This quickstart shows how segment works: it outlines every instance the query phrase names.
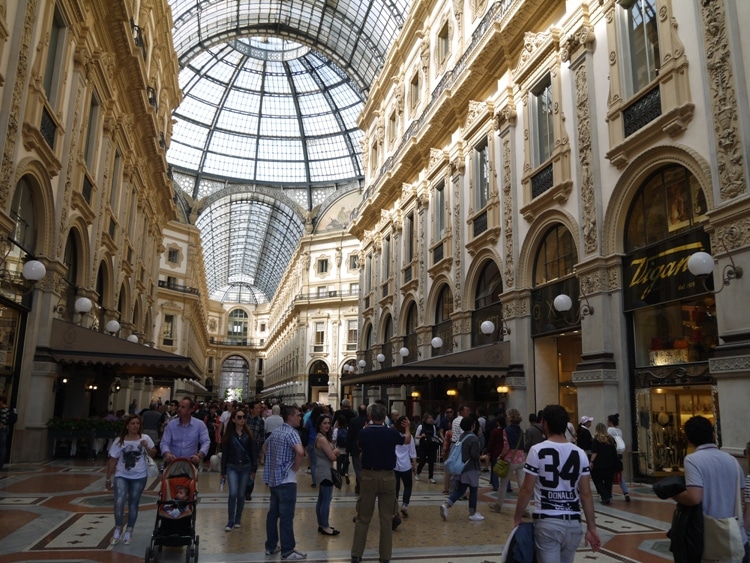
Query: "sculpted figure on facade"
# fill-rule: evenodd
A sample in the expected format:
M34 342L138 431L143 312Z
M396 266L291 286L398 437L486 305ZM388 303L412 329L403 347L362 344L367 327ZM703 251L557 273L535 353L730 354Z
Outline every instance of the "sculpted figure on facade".
M586 253L590 254L596 252L598 246L596 208L596 197L592 169L593 156L591 142L591 125L587 76L586 71L586 66L582 64L575 70L577 128L578 134L580 185L580 195L582 206L582 215L581 220L583 225L584 247Z
M506 288L512 288L514 284L513 232L513 202L511 180L511 157L510 140L507 136L503 142L503 232L505 239L504 249L505 253L504 262L505 268L504 283Z
M424 75L425 79L425 87L428 80L430 67L430 48L429 39L426 35L422 40L420 48L420 56L422 71Z

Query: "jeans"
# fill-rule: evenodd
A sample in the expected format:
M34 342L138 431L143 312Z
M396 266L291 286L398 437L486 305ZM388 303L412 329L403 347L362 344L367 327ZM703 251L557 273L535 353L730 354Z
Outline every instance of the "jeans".
M534 529L535 554L538 563L573 563L577 549L581 542L583 533L581 522L576 520L569 521L554 519L535 520Z
M319 485L318 496L316 504L316 513L318 526L322 528L329 528L329 523L330 508L333 495L333 485L330 481L326 480Z
M315 476L316 464L317 466L314 443L313 445L307 445L307 454L310 459L310 463L312 483L314 485L316 485Z
M147 477L136 479L128 479L123 477L115 476L113 481L114 505L115 527L120 529L123 525L126 496L128 497L128 511L127 530L133 530L137 519L140 499L142 493L147 483Z
M267 515L266 530L267 536L265 544L266 550L275 550L280 538L281 543L281 552L284 557L290 554L296 547L293 524L295 512L297 493L297 483L286 483L275 487L270 487L270 507Z
M406 471L395 471L396 477L396 506L393 514L398 514L398 499L400 488L400 482L403 481L404 487L403 504L409 506L413 483L411 469Z
M250 479L251 468L250 464L241 465L237 464L227 464L227 483L229 487L228 510L228 524L241 523L241 518L245 503L245 492L247 484Z
M469 513L471 514L476 513L478 493L478 487L472 487L467 484L456 481L453 489L446 503L450 508L458 499L462 497L468 488L469 490Z

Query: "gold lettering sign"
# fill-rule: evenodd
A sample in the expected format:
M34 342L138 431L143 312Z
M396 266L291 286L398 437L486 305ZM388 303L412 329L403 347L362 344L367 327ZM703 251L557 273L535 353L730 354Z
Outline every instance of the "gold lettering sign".
M644 302L658 281L684 274L687 270L687 263L691 254L703 249L703 244L699 242L693 242L680 246L671 248L652 256L636 258L631 261L630 267L635 269L628 288L641 290L640 299Z

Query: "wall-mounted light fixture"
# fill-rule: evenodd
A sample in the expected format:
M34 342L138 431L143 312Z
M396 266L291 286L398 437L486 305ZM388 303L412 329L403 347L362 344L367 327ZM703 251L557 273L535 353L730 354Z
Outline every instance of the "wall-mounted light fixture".
M509 387L506 385L499 385L496 389L497 393L502 397L506 397L509 392Z
M418 400L421 396L420 392L418 391L412 391L410 395L412 398L413 399Z
M121 327L120 323L116 320L112 319L106 323L105 328L106 331L114 336L120 329Z
M409 356L410 351L409 350L407 347L401 347L399 350L399 355L403 358L407 358L405 357Z
M689 271L695 276L702 281L705 291L718 295L725 287L730 285L732 279L741 279L743 274L743 269L736 265L730 252L725 239L729 237L735 238L738 234L736 227L730 227L719 239L731 263L723 267L722 274L721 289L712 291L708 288L706 284L708 278L713 272L715 261L714 257L710 254L705 252L696 252L689 257L687 264Z
M431 346L435 349L440 349L443 345L443 339L437 336L431 339Z
M364 359L360 359L358 363L359 369L360 367L363 371L367 364L367 363Z
M125 339L128 341L132 343L138 343L139 340L137 335L134 333L132 334L131 334Z
M376 360L381 364L385 362L385 356L381 353L376 356Z
M0 286L5 286L18 293L25 295L31 292L35 286L46 274L46 268L44 264L29 254L21 256L14 253L9 262L14 266L13 271L7 268L8 260L12 250L16 247L20 252L20 248L10 239L4 239L3 244L2 256L0 259ZM23 265L19 276L17 268L23 260Z
M485 335L490 335L494 333L496 328L494 322L490 320L484 320L480 325L480 331ZM509 335L512 331L506 326L502 317L499 318L500 326L498 336L503 335Z
M450 397L454 397L458 395L458 391L455 389L449 389L446 391L446 395Z
M115 394L119 392L121 388L121 383L119 378L120 377L116 378L115 379L112 386L110 390L110 394Z
M566 294L559 294L553 301L553 306L556 311L563 314L562 318L567 324L572 325L579 324L582 318L588 315L593 315L595 309L590 304L586 295L581 292L579 300L579 308L575 320L569 321L565 316L572 308L572 299ZM580 302L582 297L584 302Z
M85 388L84 388L86 392L90 392L98 390L98 385L94 382L90 382L85 385Z

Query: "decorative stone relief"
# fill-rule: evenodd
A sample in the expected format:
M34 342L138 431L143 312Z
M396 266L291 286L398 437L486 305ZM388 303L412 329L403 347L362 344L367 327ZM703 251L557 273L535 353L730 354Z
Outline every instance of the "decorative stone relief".
M361 156L363 164L363 170L369 170L369 140L367 134L360 140L361 150Z
M456 172L452 177L454 208L453 218L454 222L453 248L454 254L454 311L458 311L462 310L462 281L461 258L462 254L461 231L461 218L462 216L460 207L461 195L461 178L463 177L464 163L463 158L458 157L457 161Z
M421 44L420 51L421 68L425 78L424 82L426 87L427 80L425 79L429 76L430 64L430 48L429 39L426 35Z
M485 12L487 5L487 0L472 0L472 16L475 21L480 16Z
M713 0L703 0L701 9L706 50L707 68L712 96L711 103L715 135L716 152L719 172L720 196L723 201L745 193L747 186L744 169L744 158L738 124L738 112L735 79L732 69L731 54L727 33L726 15L724 2Z
M456 22L459 33L461 33L464 7L464 0L453 0L453 9Z
M23 29L16 70L15 85L12 95L8 115L8 126L4 134L6 138L4 151L0 168L0 208L6 208L14 176L14 166L13 161L18 135L19 126L20 106L23 99L29 65L29 56L31 37L37 9L37 0L29 0L24 18Z
M396 101L396 107L398 114L402 114L404 109L404 92L403 83L400 77L393 77L394 91L394 97Z
M505 254L504 259L504 267L505 271L504 280L505 289L514 287L514 269L513 246L513 204L511 180L511 160L510 139L506 137L503 143L503 217L504 249Z
M470 129L473 124L477 119L477 118L486 113L487 109L487 103L473 100L469 100L468 111L465 125L465 129Z
M592 164L593 160L591 141L591 124L586 66L582 64L575 71L577 125L579 150L580 194L582 210L583 240L586 254L591 254L596 252L598 245L596 206L596 196L594 188Z
M523 68L531 61L535 52L551 37L551 33L542 32L538 33L527 31L524 35L524 43L514 75L518 75Z
M439 149L431 148L430 151L428 168L431 169L442 161L445 155L443 151Z
M709 359L710 372L714 375L723 374L739 373L745 376L750 370L750 356L736 356L732 357L726 357Z

